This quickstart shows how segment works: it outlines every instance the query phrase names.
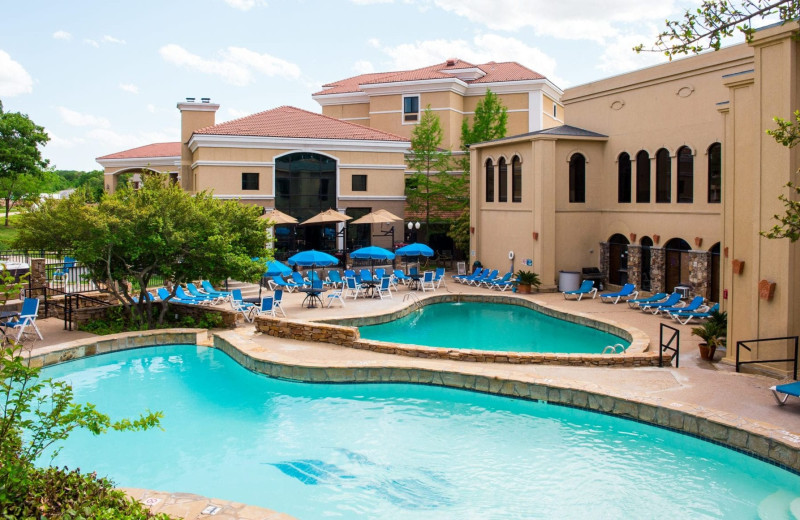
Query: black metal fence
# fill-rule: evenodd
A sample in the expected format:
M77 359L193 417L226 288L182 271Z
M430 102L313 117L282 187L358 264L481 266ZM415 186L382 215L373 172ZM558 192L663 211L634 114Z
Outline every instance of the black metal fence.
M48 261L63 261L64 256L70 256L70 252L63 252L40 250L21 250L9 249L7 250L0 250L0 260L7 260L15 262L21 262L29 264L32 258L44 258Z
M782 337L757 339L742 341L738 341L736 347L736 372L740 372L740 366L747 364L785 363L792 363L792 372L794 380L797 380L798 370L798 336L790 336L788 337ZM767 342L784 342L783 349L789 351L793 351L793 358L760 359L742 361L740 356L742 348L752 353L754 344L766 343ZM781 345L778 345L777 349L781 349Z
M670 359L675 359L675 367L679 369L679 344L680 332L678 329L662 323L660 324L659 355L659 367L663 367L663 359L665 350L674 352ZM665 342L665 329L669 329L669 339Z

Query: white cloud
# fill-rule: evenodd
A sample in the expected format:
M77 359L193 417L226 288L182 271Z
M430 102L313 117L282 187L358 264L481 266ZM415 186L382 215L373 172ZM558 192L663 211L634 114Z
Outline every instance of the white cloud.
M157 131L123 134L114 131L106 128L96 128L88 132L86 135L94 141L107 145L109 149L119 151L137 147L156 142L167 142L174 141L176 135L179 135L180 130L176 128L165 129L161 131Z
M138 94L139 92L139 87L133 84L127 84L119 83L119 88L124 91L134 94Z
M102 41L107 43L122 44L126 44L125 40L118 39L109 35L104 35L102 39Z
M353 3L359 5L385 4L389 3L393 3L393 0L349 0Z
M99 48L99 43L96 41L88 38L83 40L84 43L92 46L96 48Z
M54 32L52 36L55 39L67 40L71 40L72 36L69 32L61 30L57 30L59 31Z
M203 73L220 77L226 82L238 86L245 86L251 84L254 80L254 73L259 73L271 77L281 77L291 79L299 79L301 74L300 69L297 65L267 54L260 54L245 48L237 47L228 47L218 52L218 59L207 59L191 53L179 45L169 44L161 48L159 52L163 59L169 63Z
M491 61L515 61L545 76L561 88L565 83L556 72L556 60L537 48L528 45L515 38L499 36L494 34L477 35L471 41L463 40L431 40L400 45L393 47L382 47L379 41L370 41L373 45L392 58L391 68L399 70L417 68L422 64L428 65L443 61L449 58L456 57L471 63L479 64Z
M363 74L375 72L375 68L371 62L364 60L360 60L355 62L352 68L357 74Z
M638 54L633 51L633 47L643 42L648 42L655 39L651 36L659 30L653 25L652 30L643 31L647 34L623 34L605 43L596 68L605 74L612 75L627 72L665 62L667 58L661 52L643 52Z
M156 113L156 106L153 104L147 104L146 108L149 113Z
M257 5L266 5L266 2L259 0L224 0L225 3L234 8L243 11L247 11L251 9Z
M64 107L58 107L58 110L63 120L69 125L81 127L86 126L92 127L107 128L111 126L108 119L78 112Z
M237 119L251 115L252 115L252 112L229 107L225 109L226 115L231 119Z
M86 140L80 137L73 137L65 138L55 134L51 131L47 131L51 141L48 142L48 147L55 147L69 149L73 148L78 145L84 144Z
M0 96L12 97L18 95L32 92L33 81L30 75L20 63L13 60L9 54L0 49Z

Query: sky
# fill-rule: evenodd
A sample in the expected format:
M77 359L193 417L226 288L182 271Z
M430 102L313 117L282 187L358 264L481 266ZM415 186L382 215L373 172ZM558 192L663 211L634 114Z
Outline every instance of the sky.
M666 58L656 53L635 54L630 48L639 43L652 44L667 19L679 19L686 8L701 3L681 0L205 0L115 1L4 0L0 25L0 97L4 110L24 112L37 124L45 127L51 139L42 152L54 169L100 170L94 158L147 144L180 140L178 102L188 97L207 97L221 105L215 119L219 123L286 104L319 113L322 109L310 96L324 84L363 73L413 69L457 58L473 63L515 61L542 74L562 89L663 62Z

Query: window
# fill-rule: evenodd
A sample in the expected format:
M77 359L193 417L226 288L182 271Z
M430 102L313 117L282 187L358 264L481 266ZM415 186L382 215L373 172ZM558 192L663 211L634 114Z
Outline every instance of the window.
M632 185L631 170L631 164L630 155L624 151L618 158L618 203L631 203L631 189Z
M713 143L708 150L708 203L721 203L721 177L722 173L721 166L721 143Z
M490 158L486 161L485 174L485 183L486 195L485 202L494 202L494 169L493 162Z
M517 203L522 202L522 178L521 161L518 155L512 158L512 202Z
M411 122L418 121L419 117L419 96L409 96L403 98L403 122Z
M505 158L501 158L499 161L498 170L498 202L507 202L508 181L507 174L507 164Z
M656 157L656 203L671 203L671 159L668 150L663 148L658 150Z
M553 118L556 118L557 120L557 104L555 103L553 103Z
M583 155L578 153L573 155L570 160L569 171L569 203L585 203L585 159Z
M352 191L367 191L367 175L359 174L352 176Z
M242 190L259 190L259 173L242 173Z
M693 157L691 149L686 146L679 148L677 153L678 159L678 164L677 179L678 183L677 188L677 203L693 203Z
M179 180L177 172L170 172L169 175L170 183L173 184L177 184Z
M650 203L650 161L649 154L643 150L636 154L636 203Z

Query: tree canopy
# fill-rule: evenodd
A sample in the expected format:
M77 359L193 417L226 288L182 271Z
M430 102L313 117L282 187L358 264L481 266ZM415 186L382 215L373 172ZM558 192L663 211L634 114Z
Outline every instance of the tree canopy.
M264 264L251 260L255 257L266 258L267 228L259 219L261 208L217 199L207 192L191 195L159 174L146 174L141 188L137 190L125 187L103 197L98 204L88 204L84 193L77 192L67 199L43 201L39 207L22 215L19 224L19 235L14 246L31 249L53 249L71 251L76 259L87 267L90 277L122 302L134 320L151 327L155 325L150 302L144 294L152 276L162 276L175 285L201 279L221 280L231 277L245 281L255 281L261 276ZM168 305L162 304L158 322L162 321ZM133 296L138 296L139 304L135 303Z
M753 22L775 14L783 23L796 19L800 14L800 0L703 0L699 8L686 10L681 20L666 20L666 29L658 35L656 42L648 49L643 43L633 48L637 52L647 51L654 52L662 52L671 59L675 56L701 52L708 49L719 50L723 40L737 33L743 34L748 42L757 29Z

